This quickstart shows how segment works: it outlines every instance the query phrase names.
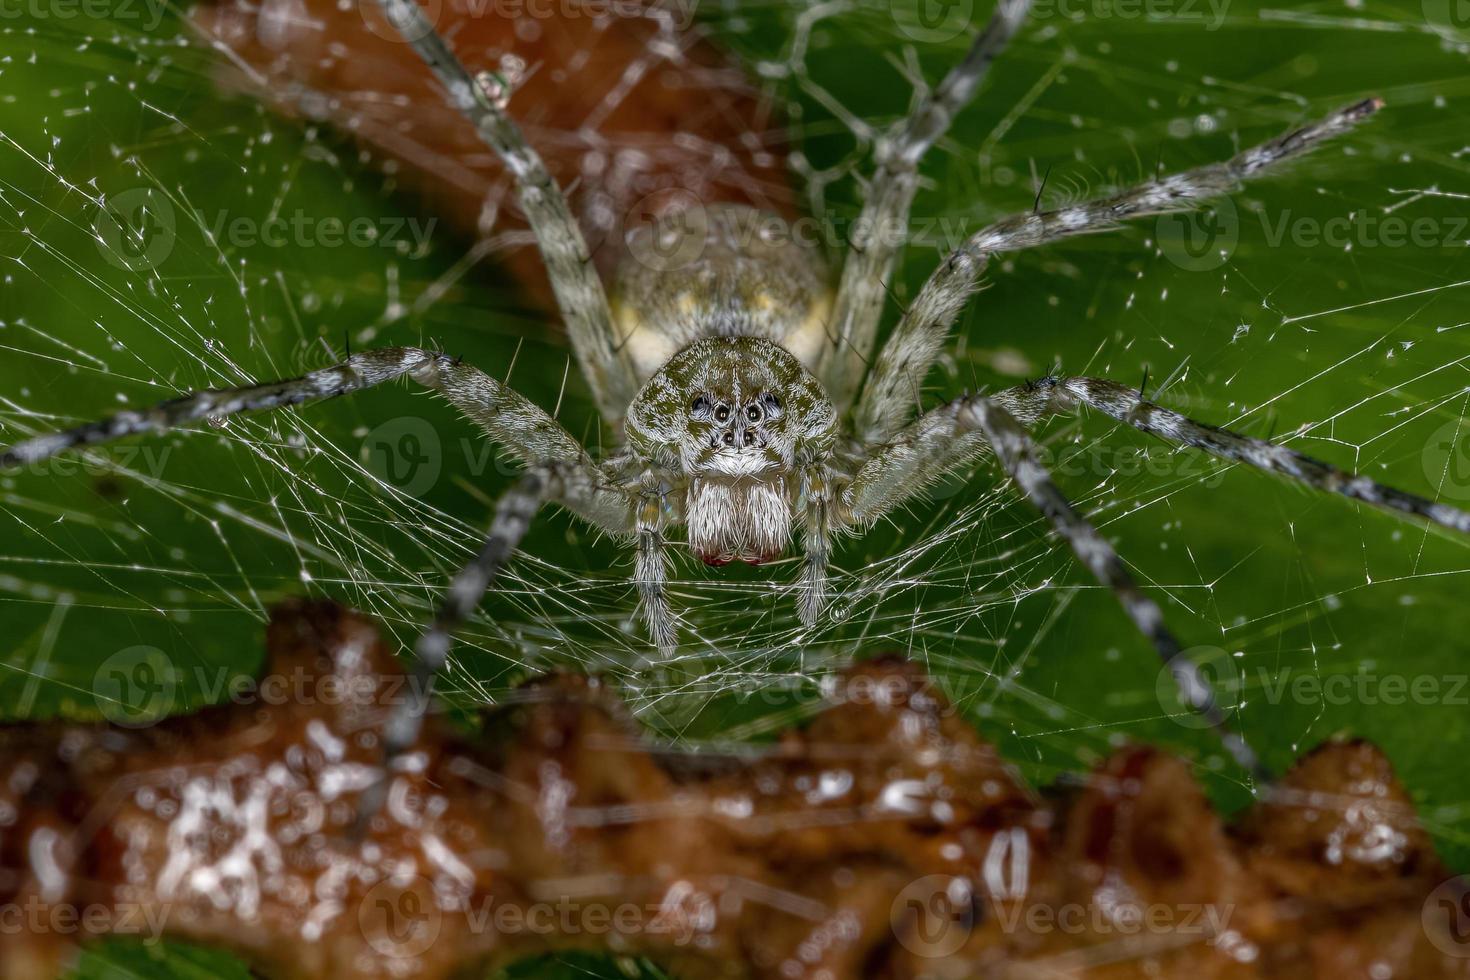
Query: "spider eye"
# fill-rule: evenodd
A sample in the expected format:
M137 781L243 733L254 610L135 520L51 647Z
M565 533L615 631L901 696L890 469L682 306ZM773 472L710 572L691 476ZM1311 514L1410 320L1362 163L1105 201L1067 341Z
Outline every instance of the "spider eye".
M722 402L716 409L714 414L717 421L722 423L727 421L730 415L730 407Z
M749 421L753 423L760 422L762 415L761 409L756 404L752 404L746 407L746 416Z
M767 415L773 417L779 413L781 409L781 401L773 394L768 392L761 395L759 400Z
M711 405L711 400L705 395L696 396L690 406L691 415L701 415L708 411Z

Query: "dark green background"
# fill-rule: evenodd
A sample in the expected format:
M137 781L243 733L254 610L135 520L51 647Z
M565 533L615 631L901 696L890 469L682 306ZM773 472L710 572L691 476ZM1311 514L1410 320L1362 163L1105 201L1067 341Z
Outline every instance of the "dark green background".
M1233 197L1239 237L1224 265L1196 271L1171 262L1154 222L996 262L927 398L1061 368L1139 381L1174 408L1291 444L1409 490L1470 504L1469 370L1467 49L1442 37L1438 4L1229 4L1218 24L1201 4L1128 5L1096 1L1040 11L926 166L915 218L965 231L1033 203L1036 173L1050 172L1043 200L1052 207L1153 172L1209 162L1340 105L1377 93L1389 108L1358 134ZM408 308L463 257L465 244L441 232L422 255L373 247L215 247L189 213L400 219L416 207L336 133L274 116L212 85L212 60L171 11L155 31L117 7L111 19L52 17L44 5L0 24L0 439L51 428L197 388L321 367L342 344L435 342L499 374L519 347L514 383L542 406L556 405L568 354L562 340L489 265L476 266L440 299L400 316L388 305L391 288ZM1121 738L1161 741L1192 757L1222 806L1241 806L1248 793L1207 734L1170 721L1152 653L1029 509L984 468L840 549L834 621L803 637L787 586L796 565L716 575L681 557L676 594L697 632L673 666L651 667L631 625L630 555L556 514L539 524L504 593L488 601L448 680L465 704L495 700L522 677L555 664L594 666L618 676L647 724L672 738L762 738L810 711L814 681L844 657L898 648L924 660L976 724L1038 783L1086 769ZM152 443L168 452L157 480L117 471L115 450L86 473L47 471L0 478L0 710L5 716L96 715L116 694L105 666L156 658L174 710L206 700L199 679L255 669L266 608L288 595L329 595L371 611L407 641L448 574L472 549L506 470L466 460L475 433L437 402L400 388ZM1115 541L1186 644L1221 648L1247 678L1237 724L1274 769L1333 733L1363 734L1387 749L1451 864L1470 865L1470 812L1463 774L1470 727L1466 543L1251 473L1172 453L1103 419L1057 422L1044 430L1063 484ZM832 176L814 205L839 223L856 213L858 144L831 105L882 126L909 106L913 64L932 81L963 51L964 39L913 45L908 11L866 4L816 23L798 70L763 73L810 167ZM177 217L168 257L141 272L113 265L97 242L98 198L138 188L168 197ZM746 62L790 67L798 4L710 6L703 18ZM1430 678L1441 695L1426 704L1269 697L1260 679ZM1270 239L1280 220L1297 229L1356 212L1377 220L1431 219L1434 245L1392 244L1359 235L1351 249ZM85 959L85 976L160 975L153 951L124 946ZM403 452L397 475L440 469L417 498L372 481L383 445ZM585 389L573 372L559 415L578 434L596 431ZM894 293L909 296L939 256L934 245L911 247ZM205 953L170 958L174 977L236 976Z

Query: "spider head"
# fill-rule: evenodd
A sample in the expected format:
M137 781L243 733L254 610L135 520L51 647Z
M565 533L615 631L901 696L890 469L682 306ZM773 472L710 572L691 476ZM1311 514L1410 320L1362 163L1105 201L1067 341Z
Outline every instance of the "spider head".
M716 337L697 341L676 354L649 381L628 408L627 431L630 447L653 466L682 472L687 481L685 516L691 548L707 563L719 565L738 559L755 565L779 555L790 535L793 476L800 468L829 454L835 438L836 413L820 384L788 351L770 341L749 337Z

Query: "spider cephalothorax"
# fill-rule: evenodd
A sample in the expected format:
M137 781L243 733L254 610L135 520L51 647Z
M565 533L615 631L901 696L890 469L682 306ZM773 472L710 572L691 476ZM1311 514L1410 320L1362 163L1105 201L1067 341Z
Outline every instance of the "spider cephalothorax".
M1027 15L1028 0L1003 0L968 54L914 110L875 141L877 158L838 285L832 291L814 246L763 229L791 227L751 209L687 201L664 212L664 220L629 236L615 304L610 303L567 202L498 99L466 70L414 0L379 0L387 15L438 76L450 101L466 114L516 178L520 202L535 233L576 358L610 435L625 443L599 461L551 415L471 364L415 348L385 348L351 355L342 363L292 380L189 394L154 408L27 439L0 453L0 467L23 465L75 446L196 421L341 395L405 376L435 390L528 467L525 476L501 498L484 546L456 578L434 623L416 646L419 669L427 675L444 665L452 632L469 616L544 502L553 502L636 548L634 576L648 633L661 653L679 641L666 583L668 534L682 524L694 552L709 563L768 560L799 530L802 555L798 609L805 625L822 616L832 537L861 529L913 498L935 479L989 450L1169 664L1186 702L1218 728L1239 764L1260 771L1250 747L1228 731L1208 685L1163 623L1162 611L1136 585L1117 553L1070 504L1039 460L1026 427L1074 406L1085 406L1161 438L1379 507L1470 534L1470 513L1358 477L1289 448L1199 423L1152 403L1135 389L1097 377L1056 379L956 399L914 417L922 386L991 256L1108 229L1133 216L1186 212L1350 130L1381 107L1377 100L1360 101L1213 165L1153 179L1103 198L1023 213L980 229L941 262L902 312L884 344L876 341L888 288L916 187L918 166ZM412 743L428 685L417 685L383 735L389 755Z
M836 410L817 379L785 348L764 338L715 336L696 341L680 351L650 379L630 405L624 424L630 450L650 465L668 471L687 484L682 509L690 547L706 564L721 565L736 559L758 565L782 552L791 534L793 499L799 490L791 476L830 454L837 430Z

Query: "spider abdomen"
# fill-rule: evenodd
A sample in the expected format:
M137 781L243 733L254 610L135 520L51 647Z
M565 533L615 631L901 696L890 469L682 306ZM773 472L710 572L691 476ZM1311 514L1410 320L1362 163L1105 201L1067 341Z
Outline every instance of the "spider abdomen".
M705 206L681 195L653 220L628 231L626 252L613 293L617 328L640 381L647 381L679 351L702 339L714 337L757 337L782 346L808 369L814 369L828 344L827 322L831 297L827 271L814 241L796 232L802 225L744 205Z

